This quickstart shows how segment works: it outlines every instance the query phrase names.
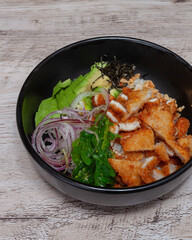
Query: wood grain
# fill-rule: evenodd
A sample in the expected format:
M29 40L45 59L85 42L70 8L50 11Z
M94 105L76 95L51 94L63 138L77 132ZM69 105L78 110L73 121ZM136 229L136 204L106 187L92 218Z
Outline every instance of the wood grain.
M54 51L70 43L83 39L97 36L118 35L135 37L145 39L162 45L174 51L192 64L192 1L144 0L131 1L127 0L97 0L77 0L71 1L31 0L27 1L21 0L0 0L0 112L0 131L1 135L0 142L0 158L1 162L0 185L0 239L14 239L18 240L23 239L63 239L68 240L79 239L113 239L117 240L124 239L134 240L139 239L147 240L192 239L192 181L191 177L174 191L152 202L137 206L122 208L101 207L84 203L68 197L60 193L43 180L34 169L19 138L15 120L15 110L17 98L21 87L30 71L44 58Z

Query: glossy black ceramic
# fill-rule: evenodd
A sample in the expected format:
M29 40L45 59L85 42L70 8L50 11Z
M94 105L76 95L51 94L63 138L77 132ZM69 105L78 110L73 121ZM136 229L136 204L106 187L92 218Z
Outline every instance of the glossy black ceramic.
M123 189L113 189L93 187L79 183L61 175L45 163L37 154L33 149L31 145L31 135L34 129L34 117L41 100L51 95L53 87L59 80L64 80L68 78L74 79L80 75L88 72L92 64L99 61L102 57L106 60L112 60L115 55L118 60L136 65L136 71L147 78L153 80L156 86L161 92L169 94L171 97L176 98L180 106L185 105L185 109L183 112L183 116L187 117L192 124L192 111L190 106L192 103L192 67L185 61L177 55L167 49L153 43L137 39L122 37L102 37L82 41L74 43L59 50L49 56L38 65L30 74L24 84L19 95L17 106L17 123L20 136L36 168L43 177L52 185L64 193L72 197L86 202L103 205L116 206L125 206L143 203L163 195L175 188L187 178L192 173L192 159L183 167L171 175L159 181L139 187ZM189 131L191 134L192 127Z

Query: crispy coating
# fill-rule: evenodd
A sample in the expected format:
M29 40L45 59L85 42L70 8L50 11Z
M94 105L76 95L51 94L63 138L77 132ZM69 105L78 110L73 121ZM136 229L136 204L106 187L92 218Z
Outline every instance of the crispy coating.
M146 104L145 102L144 109L149 109L155 106L159 106L160 102L161 101L157 98L154 98L150 99Z
M130 87L125 87L122 89L122 93L126 95L127 97L131 91L132 91Z
M177 104L175 99L171 98L166 94L159 93L152 81L145 81L138 75L129 80L129 87L122 88L122 93L118 96L116 100L110 103L108 112L111 117L111 121L115 122L114 126L110 127L111 132L118 132L121 137L115 139L111 147L114 153L114 158L109 160L110 164L115 170L117 174L116 183L115 187L127 187L137 186L153 182L169 175L177 170L187 162L188 162L192 154L192 136L186 134L190 125L189 121L185 118L181 117L179 112L182 111L183 107L178 108Z
M167 144L172 148L175 153L175 155L179 157L183 163L185 163L189 161L190 159L190 150L181 146L178 142L170 140L166 142L168 143Z
M174 99L169 99L171 100L167 100L166 103L166 107L168 111L172 114L175 114L177 110L177 106L178 107L176 103L176 100Z
M174 172L180 168L180 166L174 164L169 162L169 163L164 164L164 166L162 166L161 170L165 177L166 176L167 176Z
M133 77L130 78L128 82L129 84L129 86L134 87L135 80L139 79L140 77L140 73L135 74Z
M120 142L123 147L123 150L129 152L138 151L142 151L153 150L154 148L154 134L152 130L150 129L139 129L126 134L121 135L123 136Z
M133 115L132 114L139 111L150 98L152 94L150 89L145 88L145 89L142 90L132 91L129 93L127 102L126 103L126 107L129 115Z
M124 184L130 187L139 186L142 184L142 180L139 173L140 173L140 167L141 163L139 162L134 162L126 160L118 159L109 159L109 162L111 165L115 170L121 178Z
M190 125L190 124L189 120L183 117L181 117L177 120L176 125L177 133L176 137L179 138L186 136L188 129Z
M155 106L148 109L144 109L139 115L140 119L149 126L155 131L157 135L163 139L167 140L175 140L175 132L174 117L169 111L163 110L159 107Z
M119 127L117 123L115 123L111 126L110 126L109 130L113 133L118 134L119 132Z
M179 158L175 157L171 157L170 159L170 163L177 166L179 168L183 166L183 164Z
M112 100L109 105L109 108L114 112L120 116L122 116L127 113L127 111L121 103L117 101L113 100Z
M111 148L114 154L115 154L115 158L117 158L122 159L125 155L125 154L122 147L119 143L115 142L116 143L112 144Z
M110 109L108 109L106 115L109 119L111 122L115 123L119 122L119 117L116 115L118 114L116 114Z
M147 88L155 89L155 86L151 80L146 80L144 83L144 87ZM157 91L158 91L158 90L157 89Z
M122 159L131 161L135 162L136 161L141 161L144 157L145 156L143 152L126 152L122 157Z
M103 95L101 94L99 94L92 97L92 103L94 107L100 106L101 105L105 105L105 101ZM110 101L115 100L115 97L111 95L109 95L109 101L112 102Z
M155 180L159 180L165 177L166 176L162 171L161 169L154 168L152 172L152 175Z
M153 169L158 165L159 161L157 157L155 156L150 156L152 157L145 158L142 164L142 166L140 170L140 174L142 179L145 183L150 183L156 180L153 176Z
M99 105L104 105L105 103L105 102L104 98L102 94L99 94L93 97L92 98L92 102L94 107L101 106Z
M189 151L188 151L179 145L175 140L175 134L176 130L174 122L174 117L169 111L165 110L163 110L159 107L153 107L153 108L146 110L143 111L140 115L141 120L145 122L147 124L155 131L158 136L166 141L166 142L180 159L185 163L190 160L190 156Z
M190 135L183 137L178 139L177 141L183 148L188 149L190 155L192 155L192 136Z
M126 108L126 104L125 106L127 99L128 101L128 96L123 93L120 93L117 98L116 101L118 101L120 103Z
M161 142L160 142L156 144L155 147L155 153L160 160L163 161L168 162L170 160L167 150L165 143Z
M115 97L110 94L109 95L109 101L112 102L110 101L115 100Z
M140 121L138 117L134 116L131 117L123 122L124 121L120 121L118 124L119 128L119 131L132 131L137 129L141 127L140 125Z

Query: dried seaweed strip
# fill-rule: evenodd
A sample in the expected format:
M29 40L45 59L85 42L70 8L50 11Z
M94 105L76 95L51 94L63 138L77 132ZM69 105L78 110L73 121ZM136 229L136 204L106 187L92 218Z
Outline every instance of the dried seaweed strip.
M135 73L135 65L132 64L130 65L126 63L122 63L114 58L114 60L108 63L104 68L100 67L98 67L102 74L108 76L110 80L112 83L112 87L116 88L120 88L125 87L126 84L123 84L121 87L120 80L123 78L127 80L129 80L129 78L133 77Z

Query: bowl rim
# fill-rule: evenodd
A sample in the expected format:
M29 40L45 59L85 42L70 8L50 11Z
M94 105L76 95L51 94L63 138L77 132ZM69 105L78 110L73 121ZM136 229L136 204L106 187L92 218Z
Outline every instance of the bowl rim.
M146 191L155 188L157 188L165 184L170 182L188 170L192 165L192 159L189 160L185 165L175 172L157 181L147 184L141 186L124 188L107 188L91 186L86 184L81 183L66 176L62 175L42 160L33 148L26 135L25 134L24 129L22 123L22 105L24 97L24 93L26 88L27 83L31 80L41 67L46 64L55 57L55 56L63 51L65 51L85 45L90 43L97 42L104 40L108 41L113 40L121 40L125 41L132 42L150 47L160 51L169 55L175 59L180 62L192 73L192 66L186 61L181 57L172 51L160 45L143 39L121 36L103 36L101 37L95 37L86 39L72 43L57 50L52 53L42 60L31 72L23 84L19 93L16 106L16 118L17 126L19 134L24 146L32 158L39 165L47 172L62 182L70 185L76 188L82 189L88 191L96 192L100 193L117 194L129 194Z

